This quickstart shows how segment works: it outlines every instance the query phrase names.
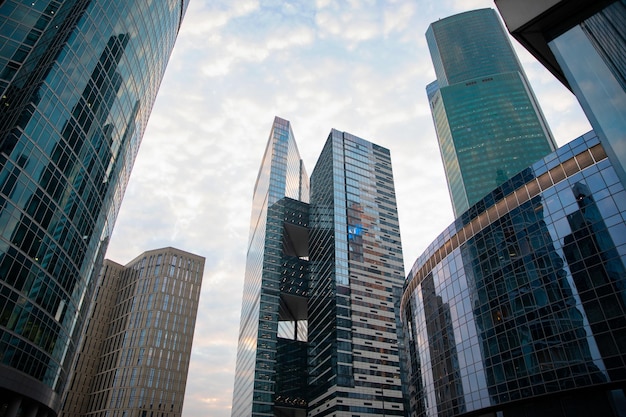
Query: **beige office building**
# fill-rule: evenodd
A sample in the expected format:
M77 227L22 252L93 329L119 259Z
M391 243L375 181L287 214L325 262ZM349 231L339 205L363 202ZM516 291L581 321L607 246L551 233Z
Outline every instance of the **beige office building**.
M62 413L64 417L86 416L95 417L177 417L181 416L205 259L197 255L169 247L145 252L124 266L108 260L104 262L94 301L69 389L66 393Z

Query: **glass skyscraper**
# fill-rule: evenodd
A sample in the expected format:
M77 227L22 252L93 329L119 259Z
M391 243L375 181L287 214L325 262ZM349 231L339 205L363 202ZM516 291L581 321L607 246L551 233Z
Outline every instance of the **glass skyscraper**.
M496 4L513 36L532 53L549 70L574 93L612 161L623 184L626 184L626 141L623 136L626 131L626 0L589 0L574 2L562 0L547 4L540 0L533 0L522 3L512 0L497 0Z
M114 2L102 0L6 0L0 3L0 206L0 377L0 407L7 416L26 415L56 416L88 308L95 281L146 124L180 26L188 2L179 0L148 2L137 0Z
M400 367L399 341L396 331L399 321L399 297L404 281L404 268L391 162L389 150L344 132L332 129L311 177L310 239L309 354L309 416L404 415L404 408Z
M623 417L626 404L626 191L596 134L590 131L525 169L495 189L447 228L416 261L408 277L402 298L402 316L404 324L411 396L410 415L414 417L496 416L501 417L573 417L592 416Z
M308 222L309 179L299 154L290 123L277 117L275 118L254 189L248 249L244 284L232 410L232 416L273 416L274 402L305 409L303 392L276 392L277 385L290 386L282 383L276 375L277 369L283 365L277 358L287 359L291 356L304 356L304 363L296 362L292 373L306 376L306 347L299 343L306 339L306 299L308 291L308 234L306 230ZM279 336L279 323L285 324L294 323L290 333ZM291 349L293 355L278 355L281 344L280 354Z
M390 156L388 150L347 133L332 129L311 177L310 187L288 122L276 118L254 192L252 222L245 279L232 416L300 416L405 415L401 382L399 341L396 331L399 321L399 297L404 279L402 254Z
M437 79L426 88L428 95L455 216L459 216L493 189L529 165L555 150L556 146L521 66L495 11L491 9L481 9L458 14L432 23L427 30L426 35Z

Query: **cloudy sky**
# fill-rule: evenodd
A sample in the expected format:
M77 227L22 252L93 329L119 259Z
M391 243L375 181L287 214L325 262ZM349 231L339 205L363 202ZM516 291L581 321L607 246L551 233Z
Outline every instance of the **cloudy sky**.
M184 407L184 417L227 417L230 413L248 231L253 187L274 116L290 119L307 171L311 172L331 128L345 131L391 149L406 271L436 236L454 220L425 91L434 76L424 34L430 22L459 12L484 7L494 7L492 0L191 0L143 141L106 257L124 264L144 251L171 245L207 257ZM515 46L559 146L590 129L574 97L517 44Z

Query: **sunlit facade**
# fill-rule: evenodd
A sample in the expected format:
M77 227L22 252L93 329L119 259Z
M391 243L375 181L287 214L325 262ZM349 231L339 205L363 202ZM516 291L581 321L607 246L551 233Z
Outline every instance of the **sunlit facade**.
M402 298L402 309L409 366L410 416L570 417L595 415L623 416L626 402L626 192L595 133L590 131L514 176L473 206L444 231L416 261L408 277Z
M429 26L426 35L437 79L427 87L427 92L445 171L454 212L457 217L481 199L494 188L536 161L555 150L556 146L521 66L495 11L491 9L481 9L463 13L439 20Z
M157 415L161 417L181 417L205 260L203 257L170 247L143 253L125 266L106 260L100 274L92 311L88 318L87 328L73 372L74 376L64 399L61 417L79 416L146 417Z
M276 117L255 188L243 300L232 413L233 417L264 416L327 416L404 415L399 341L396 332L399 321L399 298L404 280L403 262L390 156L388 150L347 133L332 129L311 177L310 185L299 156L289 122Z
M39 1L7 0L0 3L0 192L0 375L0 407L7 416L26 415L55 416L58 412L97 276L151 109L188 2L180 0L150 2L131 0L122 2L70 0Z

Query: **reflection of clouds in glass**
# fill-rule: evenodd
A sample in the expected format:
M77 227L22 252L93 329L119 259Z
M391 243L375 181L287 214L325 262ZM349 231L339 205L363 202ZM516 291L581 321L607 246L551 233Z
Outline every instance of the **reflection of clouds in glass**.
M413 381L422 382L425 398L424 407L431 412L445 413L464 403L468 411L524 399L547 393L557 393L565 386L589 386L622 379L625 347L620 345L623 330L614 319L623 317L626 288L625 258L618 253L612 234L624 225L623 220L608 223L604 220L620 215L612 210L613 205L626 191L613 178L612 171L594 133L590 131L518 175L488 196L443 233L416 262L408 279L403 299L404 314L414 335L410 339L411 363L419 363L421 371L413 366ZM594 201L586 182L593 182L598 194L612 202L602 208ZM593 404L601 409L612 405L600 396ZM453 381L458 378L463 386L455 395ZM600 167L607 172L606 176L597 175ZM441 380L451 383L444 391ZM449 323L452 333L445 329Z

